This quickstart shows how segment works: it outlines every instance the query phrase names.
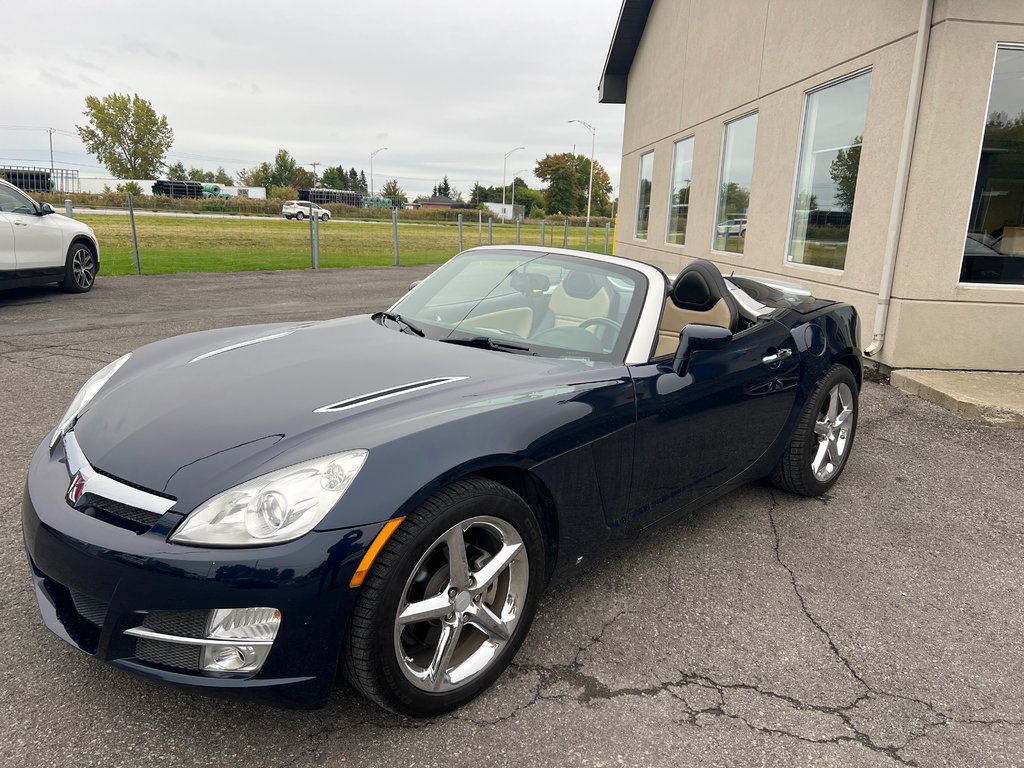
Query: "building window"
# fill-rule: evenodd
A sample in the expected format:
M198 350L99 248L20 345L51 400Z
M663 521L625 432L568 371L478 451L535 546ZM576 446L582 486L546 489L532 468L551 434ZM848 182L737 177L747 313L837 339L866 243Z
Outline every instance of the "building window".
M646 240L648 232L653 172L654 151L642 155L640 159L635 230L635 238L639 240Z
M714 250L738 253L743 253L746 235L757 124L757 112L726 124L723 151L716 219L716 226L713 245Z
M842 270L845 266L870 85L871 73L865 72L807 93L805 100L801 144L791 225L788 258L792 262Z
M675 143L673 151L673 167L669 200L668 229L665 242L678 245L685 245L685 239L692 172L693 146L694 140L692 136Z
M964 252L960 281L967 283L1009 284L1024 285L1024 47L1000 46L997 51L986 121Z

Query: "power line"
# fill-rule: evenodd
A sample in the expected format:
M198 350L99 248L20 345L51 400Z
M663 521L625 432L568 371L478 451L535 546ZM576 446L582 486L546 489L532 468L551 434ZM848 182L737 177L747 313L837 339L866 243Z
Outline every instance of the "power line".
M63 135L77 138L79 134L67 130L54 128L47 126L27 126L5 125L0 125L0 129L5 130L20 130L43 131L51 132Z

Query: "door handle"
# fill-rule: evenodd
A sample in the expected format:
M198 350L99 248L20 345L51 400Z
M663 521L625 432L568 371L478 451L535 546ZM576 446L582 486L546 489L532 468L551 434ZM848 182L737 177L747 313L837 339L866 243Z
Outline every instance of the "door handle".
M786 348L780 348L775 353L766 355L762 359L763 364L773 364L791 356L793 353L792 349Z
M27 226L27 223L19 220L16 220L12 223L16 226Z

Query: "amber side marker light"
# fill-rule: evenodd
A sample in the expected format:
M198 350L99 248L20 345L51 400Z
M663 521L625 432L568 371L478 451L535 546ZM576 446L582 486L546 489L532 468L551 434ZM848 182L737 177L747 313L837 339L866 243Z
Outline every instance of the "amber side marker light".
M350 587L357 587L361 586L371 567L376 557L397 528L404 521L405 517L390 519L377 535L362 558L350 582Z

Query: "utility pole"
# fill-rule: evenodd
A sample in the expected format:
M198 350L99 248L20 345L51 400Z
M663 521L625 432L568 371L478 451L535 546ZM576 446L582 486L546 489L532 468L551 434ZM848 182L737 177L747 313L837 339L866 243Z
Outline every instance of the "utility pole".
M51 179L51 183L55 183L53 178L55 174L53 154L53 143L52 139L54 132L57 130L53 128L48 128L49 141L50 161Z
M312 166L314 179L313 184L314 188L318 186L317 181L317 175L316 170L318 166L323 163L317 162L313 162L308 164Z

